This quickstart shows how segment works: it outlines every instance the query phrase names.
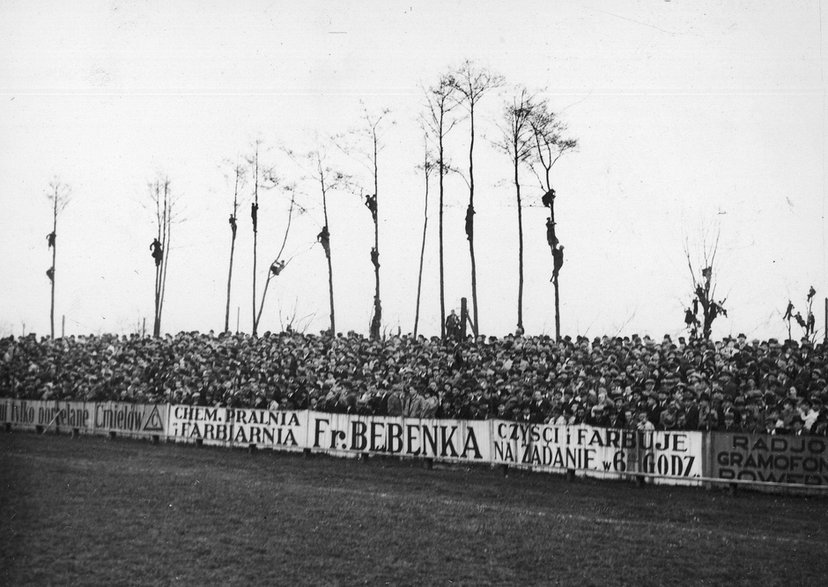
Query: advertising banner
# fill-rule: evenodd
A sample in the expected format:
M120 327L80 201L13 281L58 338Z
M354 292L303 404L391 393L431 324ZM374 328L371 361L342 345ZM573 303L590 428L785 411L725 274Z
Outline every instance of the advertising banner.
M310 412L308 444L311 449L329 452L368 453L439 459L448 461L491 462L490 426L488 421L469 421L363 416Z
M730 433L711 433L712 452L710 475L715 478L757 481L769 483L791 483L813 485L828 485L828 438L812 436L736 434Z
M105 402L101 403L89 403L92 420L92 426L95 430L107 433L114 432L120 435L141 437L158 436L163 436L167 434L167 405L139 404L133 404L121 402Z
M621 477L623 473L642 473L668 477L655 481L667 484L698 484L694 479L702 475L702 434L698 432L617 430L584 426L554 426L494 420L492 424L492 453L494 462L541 471L562 472L569 469L590 472L592 477Z
M254 444L263 448L270 448L284 450L301 450L306 446L308 411L274 411L254 409L240 409L219 407L175 405L170 407L169 435L185 442L195 442L199 440L208 445L231 446L245 447Z
M0 422L11 424L16 429L32 430L39 426L45 427L51 423L55 415L56 409L56 402L51 402L36 400L27 400L5 399L0 401Z
M0 422L15 429L67 432L74 429L87 433L145 437L156 436L177 441L223 446L270 448L280 450L309 450L343 456L353 456L364 453L428 459L451 462L488 463L548 472L575 470L578 475L615 479L643 473L659 484L699 485L703 478L748 481L770 485L783 483L828 486L828 439L814 436L761 435L683 431L644 431L597 428L586 426L556 426L496 420L474 421L365 416L307 411L277 411L182 405L149 405L118 402L79 402L0 399Z

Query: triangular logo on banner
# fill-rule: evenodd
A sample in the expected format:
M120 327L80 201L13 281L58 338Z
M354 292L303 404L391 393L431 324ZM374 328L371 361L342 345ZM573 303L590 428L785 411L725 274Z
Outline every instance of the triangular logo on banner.
M155 432L163 432L163 422L159 412L157 404L153 408L148 418L146 423L143 428L144 431Z

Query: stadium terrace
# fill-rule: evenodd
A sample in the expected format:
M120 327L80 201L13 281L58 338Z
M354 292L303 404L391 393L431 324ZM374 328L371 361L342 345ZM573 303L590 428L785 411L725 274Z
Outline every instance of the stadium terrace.
M565 338L559 342L547 336L478 337L457 343L404 335L373 341L353 333L335 336L286 332L253 337L248 335L184 332L159 338L110 335L70 336L53 340L32 335L0 339L0 395L23 400L72 400L101 402L166 403L191 407L208 421L209 408L228 407L242 420L252 416L243 409L302 410L361 415L470 420L492 419L559 426L582 425L619 430L693 430L823 436L828 435L828 359L824 343L749 340L743 335L718 341L639 337Z

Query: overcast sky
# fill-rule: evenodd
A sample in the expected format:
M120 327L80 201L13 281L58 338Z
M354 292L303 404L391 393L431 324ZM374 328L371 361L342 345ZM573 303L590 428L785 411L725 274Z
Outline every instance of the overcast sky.
M424 111L423 89L466 58L505 77L507 85L483 99L476 121L476 236L481 332L502 335L516 328L517 224L509 159L494 149L504 102L518 83L547 96L580 145L554 167L558 233L567 255L560 279L563 334L680 334L691 287L683 246L699 252L703 235L721 234L716 280L730 314L714 326L714 337L743 332L752 337L784 336L783 312L789 296L801 310L810 284L818 290L818 325L823 325L822 299L828 292L825 207L826 189L826 17L820 3L665 1L394 2L52 2L0 0L0 334L49 330L50 206L45 194L54 175L72 187L72 201L59 218L56 315L66 315L66 333L139 331L142 317L152 324L154 265L148 248L155 231L146 185L161 174L168 175L181 206L181 222L173 227L163 331L223 329L233 187L226 174L262 140L262 159L287 183L295 183L309 211L295 220L288 242L289 267L271 287L260 332L280 329L280 316L297 315L295 326L316 332L328 326L327 265L315 237L322 224L319 193L281 149L303 152L327 146L331 165L370 185L358 155L350 157L329 146L327 137L360 127L362 113L391 109L379 163L380 238L384 327L412 331L425 189L419 165L424 146L417 119ZM331 193L330 220L338 330L368 332L373 293L371 217L355 194ZM525 327L529 334L555 333L550 252L545 240L545 209L525 208L526 252ZM463 220L468 193L461 177L446 179L446 290L449 309L472 292ZM251 329L250 185L244 188L233 284L233 326L238 306L242 331ZM437 247L437 182L431 188L420 332L439 335ZM286 203L276 190L260 195L260 285L284 231ZM456 166L467 166L468 124L462 120L448 138L448 155ZM524 192L536 203L541 192L531 174L523 172Z

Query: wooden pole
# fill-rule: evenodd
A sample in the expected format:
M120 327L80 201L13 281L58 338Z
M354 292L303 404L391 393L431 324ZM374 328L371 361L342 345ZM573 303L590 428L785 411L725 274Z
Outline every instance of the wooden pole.
M143 339L145 337L146 327L146 319L144 316L142 320L142 324L141 335Z
M828 344L828 297L826 297L824 301L824 310L825 308L824 317L825 315L824 324L824 342Z
M238 334L239 330L240 310L240 306L237 306L237 317L236 330L236 334Z
M62 315L61 328L61 338L64 338L65 336L65 315L66 314Z

